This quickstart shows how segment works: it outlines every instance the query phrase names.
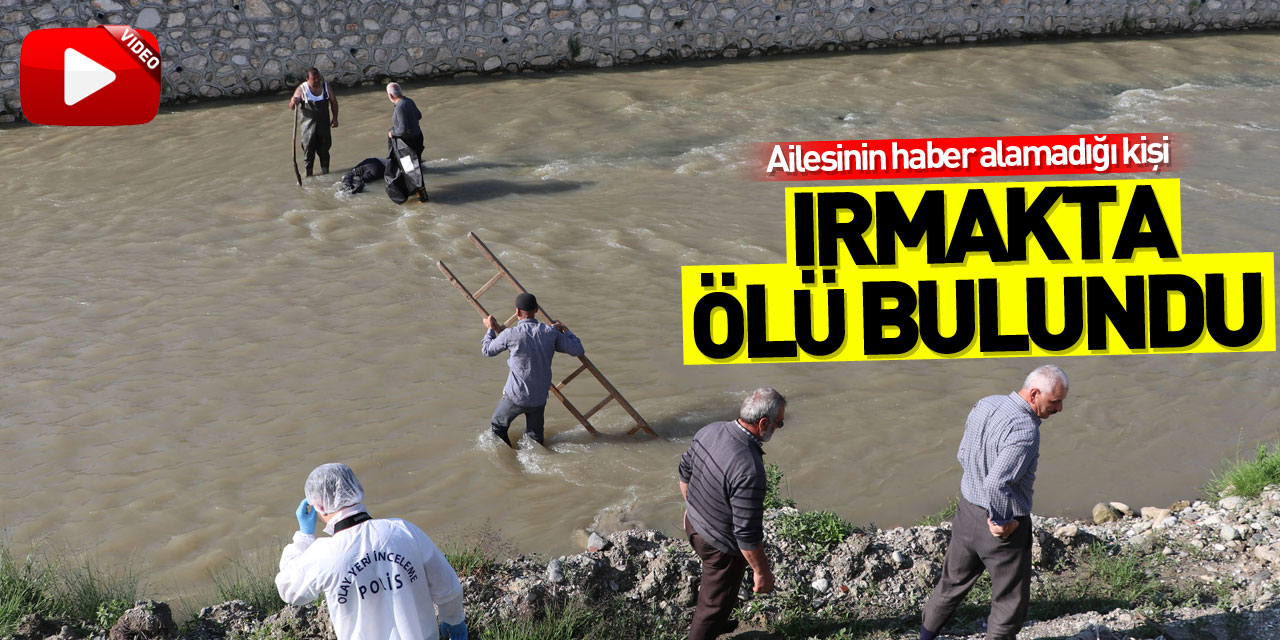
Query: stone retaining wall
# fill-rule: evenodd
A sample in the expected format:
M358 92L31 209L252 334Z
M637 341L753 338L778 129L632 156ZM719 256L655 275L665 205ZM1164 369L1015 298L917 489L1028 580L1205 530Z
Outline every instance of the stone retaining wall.
M335 84L351 85L472 73L511 73L525 70L588 67L707 58L1067 36L1121 35L1280 27L1280 0L443 0L0 0L0 122L20 118L18 63L21 38L36 28L128 24L157 35L163 60L163 101L168 103L282 91L301 81L305 68L315 65Z

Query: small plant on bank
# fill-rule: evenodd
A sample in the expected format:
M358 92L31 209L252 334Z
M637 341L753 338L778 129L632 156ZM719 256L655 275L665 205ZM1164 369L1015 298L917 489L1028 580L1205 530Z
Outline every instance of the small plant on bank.
M933 514L920 519L916 524L919 526L938 526L945 522L953 519L958 509L959 499L956 495L947 499L947 504L941 509Z
M1265 445L1259 445L1255 458L1251 460L1224 461L1221 469L1213 474L1211 480L1206 484L1205 493L1209 499L1216 500L1222 494L1250 497L1257 497L1267 485L1280 484L1280 443L1275 443L1269 451Z
M781 496L780 489L784 475L777 464L771 463L766 466L766 490L763 504L766 509L774 509L786 507L796 507L795 501L788 497L785 498Z
M857 528L833 512L827 511L807 511L809 512L781 513L775 521L775 530L778 537L800 547L798 555L812 561L816 561L855 532Z
M132 603L126 600L115 600L107 602L100 603L94 620L98 629L105 631L110 630L119 620L122 615L131 607Z
M465 577L481 574L493 568L502 559L514 553L514 544L503 536L499 530L487 522L478 528L469 530L465 535L458 539L452 539L440 545L446 559L460 577Z

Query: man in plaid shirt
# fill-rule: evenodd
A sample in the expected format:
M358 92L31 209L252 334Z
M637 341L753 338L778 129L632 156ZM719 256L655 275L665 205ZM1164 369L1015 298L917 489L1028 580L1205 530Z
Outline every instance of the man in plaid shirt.
M985 569L991 573L992 601L987 630L987 640L1014 640L1025 619L1030 598L1032 536L1030 516L1040 440L1039 423L1062 409L1070 384L1065 372L1053 365L1045 365L1030 372L1019 392L982 398L971 410L957 456L963 468L960 499L940 580L924 607L920 640L934 640Z

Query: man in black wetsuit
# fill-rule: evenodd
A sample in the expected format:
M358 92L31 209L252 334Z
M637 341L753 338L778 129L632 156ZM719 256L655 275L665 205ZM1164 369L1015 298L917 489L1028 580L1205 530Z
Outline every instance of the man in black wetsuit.
M330 156L329 152L332 140L329 129L338 127L338 103L328 83L324 81L319 71L313 66L307 70L307 80L296 88L289 102L289 107L292 111L296 106L301 109L302 121L302 135L301 146L305 153L305 164L306 176L312 176L314 160L317 154L320 158L321 174L327 174Z

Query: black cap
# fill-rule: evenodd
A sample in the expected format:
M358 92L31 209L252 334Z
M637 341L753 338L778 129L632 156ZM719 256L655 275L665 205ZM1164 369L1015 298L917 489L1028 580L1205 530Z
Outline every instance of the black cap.
M515 307L519 310L533 312L538 310L538 304L535 295L526 292L518 295L515 301Z

